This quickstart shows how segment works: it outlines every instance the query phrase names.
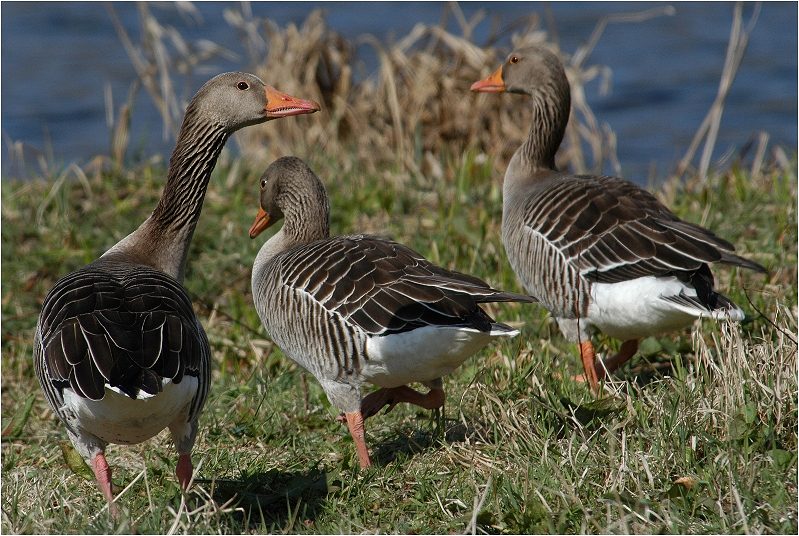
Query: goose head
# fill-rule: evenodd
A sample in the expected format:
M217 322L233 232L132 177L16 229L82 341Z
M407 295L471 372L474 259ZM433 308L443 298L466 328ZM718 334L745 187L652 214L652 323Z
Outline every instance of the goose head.
M320 110L319 104L311 100L300 99L281 92L266 84L255 75L241 72L230 72L218 75L204 84L192 100L186 114L187 118L197 115L223 127L229 134L244 127L283 117L313 113Z
M542 47L531 46L515 50L509 54L504 62L488 77L472 84L471 90L477 92L499 93L504 92L521 94L533 96L543 93L547 94L550 100L569 91L568 80L561 62L555 54Z
M329 204L325 189L321 181L310 168L299 158L289 156L279 158L268 167L260 178L260 207L248 235L253 238L275 223L285 218L283 230L299 241L308 241L327 237L329 214Z
M512 179L529 177L532 170L540 169L555 170L555 155L563 138L570 114L570 89L567 77L561 61L555 54L540 46L532 46L515 50L508 55L505 61L489 76L472 84L471 90L477 92L499 93L506 92L531 96L533 112L530 131L526 141L517 151L506 172L506 176Z

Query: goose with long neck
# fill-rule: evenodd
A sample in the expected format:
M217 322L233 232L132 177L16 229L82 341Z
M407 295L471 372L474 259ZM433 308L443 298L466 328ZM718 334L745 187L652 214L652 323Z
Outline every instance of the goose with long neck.
M329 210L327 194L320 180L302 160L286 156L272 163L260 179L260 208L249 234L253 238L276 221L283 220L283 227L263 245L254 262L252 288L255 307L268 333L284 353L316 377L331 403L342 412L340 420L347 423L362 468L371 464L365 440L364 421L384 407L406 402L430 409L439 408L445 403L441 377L457 368L463 361L495 339L515 336L519 332L494 320L480 307L480 303L513 301L530 302L530 297L495 290L480 279L436 266L411 249L393 241L365 235L329 236ZM425 395L406 385L417 381L431 389ZM375 384L379 389L361 398L363 383Z
M502 238L508 259L527 291L545 305L557 320L563 334L579 344L585 379L597 391L600 379L634 356L640 338L689 326L696 317L741 320L744 312L727 298L715 291L709 263L717 262L765 272L763 266L735 254L733 245L698 225L682 221L651 194L629 181L616 177L570 174L556 170L554 157L563 138L570 112L570 87L559 57L542 47L528 47L511 52L504 63L490 76L471 85L471 91L494 93L517 93L531 98L533 114L529 135L511 158L504 177L503 192ZM602 362L598 360L590 337L596 329L623 342L618 353Z
M96 480L114 515L118 512L111 488L111 471L104 454L108 443L131 444L147 440L168 426L179 456L175 474L184 489L188 487L193 471L190 454L196 436L198 421L210 385L210 348L203 329L192 308L191 300L181 285L189 246L198 220L211 174L227 138L239 128L293 115L312 113L319 109L318 104L283 94L248 73L225 73L210 80L197 93L188 106L170 162L166 185L156 209L143 223L94 262L60 279L45 297L36 328L34 346L34 367L48 403L64 424L75 448L94 469Z

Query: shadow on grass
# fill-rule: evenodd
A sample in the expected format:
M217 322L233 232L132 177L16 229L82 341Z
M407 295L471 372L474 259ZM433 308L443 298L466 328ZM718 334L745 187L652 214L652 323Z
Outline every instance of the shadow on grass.
M679 366L675 361L679 359L686 363L693 359L692 355L660 355L641 359L619 377L630 382L634 382L637 387L643 388L652 383L663 379L668 376L674 376Z
M374 445L371 454L373 463L379 466L384 466L398 459L407 460L421 453L438 447L442 442L449 443L459 443L476 434L477 430L473 424L465 425L459 420L442 418L440 422L426 428L421 422L417 422L411 429L407 429L391 438Z
M670 376L680 376L684 366L682 362L687 358L679 356L653 357L644 358L625 370L617 371L614 377L616 387L620 389L617 396L607 393L595 398L590 396L579 401L572 400L566 393L558 393L559 402L566 411L562 416L564 424L568 427L572 427L576 424L589 430L594 430L612 416L626 411L626 405L622 398L634 386L638 389L643 389Z
M306 472L288 472L273 470L262 473L253 473L239 480L229 479L218 479L203 481L210 489L213 500L222 504L232 499L237 512L229 514L243 524L242 528L253 529L267 525L278 531L290 528L296 522L303 523L307 526L313 523L329 491L328 474L320 469L312 469Z

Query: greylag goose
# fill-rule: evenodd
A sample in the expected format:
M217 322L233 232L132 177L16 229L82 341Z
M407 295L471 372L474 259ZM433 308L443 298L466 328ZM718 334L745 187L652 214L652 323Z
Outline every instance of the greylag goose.
M252 239L279 219L285 220L280 230L264 244L255 258L252 276L252 290L255 307L269 335L284 353L316 377L331 403L340 410L355 444L360 467L371 465L365 440L364 421L384 407L407 402L429 409L440 408L445 401L441 378L494 339L514 336L519 332L493 320L478 304L487 302L534 301L530 297L495 290L480 279L436 266L411 249L392 241L368 235L329 236L329 208L327 194L320 180L302 160L287 156L272 163L260 179L260 208L249 233ZM368 382L381 388L362 399L362 385ZM418 381L431 389L424 395L406 385Z
M631 358L637 350L640 338L685 327L698 317L739 320L744 317L742 310L715 289L709 263L717 262L765 272L761 265L735 254L733 245L698 225L682 221L650 193L628 181L616 177L568 174L555 169L555 156L564 135L570 112L570 86L558 56L539 46L513 51L494 73L470 86L472 91L517 93L532 97L533 119L528 137L512 156L504 177L503 192L502 238L510 264L528 292L548 308L566 337L578 343L584 370L584 378L596 391L599 380ZM598 364L590 336L595 329L623 341L619 353Z
M132 444L147 440L168 426L179 456L175 474L184 490L189 485L193 470L190 454L210 382L210 347L203 329L193 311L190 299L181 285L189 247L200 213L210 176L227 138L240 128L291 115L310 113L319 110L318 104L282 94L252 74L234 72L222 74L208 81L195 95L188 106L169 165L167 181L160 200L154 211L139 227L90 264L60 279L45 297L35 331L34 366L45 397L64 425L77 451L91 464L99 487L115 516L118 510L113 500L110 468L104 454L107 443Z

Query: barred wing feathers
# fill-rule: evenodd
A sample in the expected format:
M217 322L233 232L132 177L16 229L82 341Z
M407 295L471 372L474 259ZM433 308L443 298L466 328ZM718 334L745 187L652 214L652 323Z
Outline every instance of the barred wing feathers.
M63 388L68 387L82 397L94 400L103 399L106 385L134 399L155 395L162 390L164 378L178 384L185 375L200 377L200 389L189 412L192 417L201 406L207 392L210 352L205 334L195 316L189 299L181 285L168 275L144 266L98 261L59 280L45 299L37 328L37 357L44 366L39 368L46 377L45 392L55 408L61 407Z
M613 177L579 176L557 176L535 195L530 197L525 207L524 222L529 231L539 234L562 255L565 263L575 268L583 277L595 282L614 283L646 276L658 276L699 270L704 264L718 262L740 266L765 273L764 268L758 264L735 254L733 245L706 229L680 220L650 193L625 180Z
M396 242L366 235L355 235L331 238L293 248L281 255L281 279L285 285L308 294L328 311L337 314L370 335L385 335L402 332L429 325L445 326L469 326L489 332L493 320L479 308L478 303L510 301L533 302L532 297L495 290L478 278L436 266L414 251Z

